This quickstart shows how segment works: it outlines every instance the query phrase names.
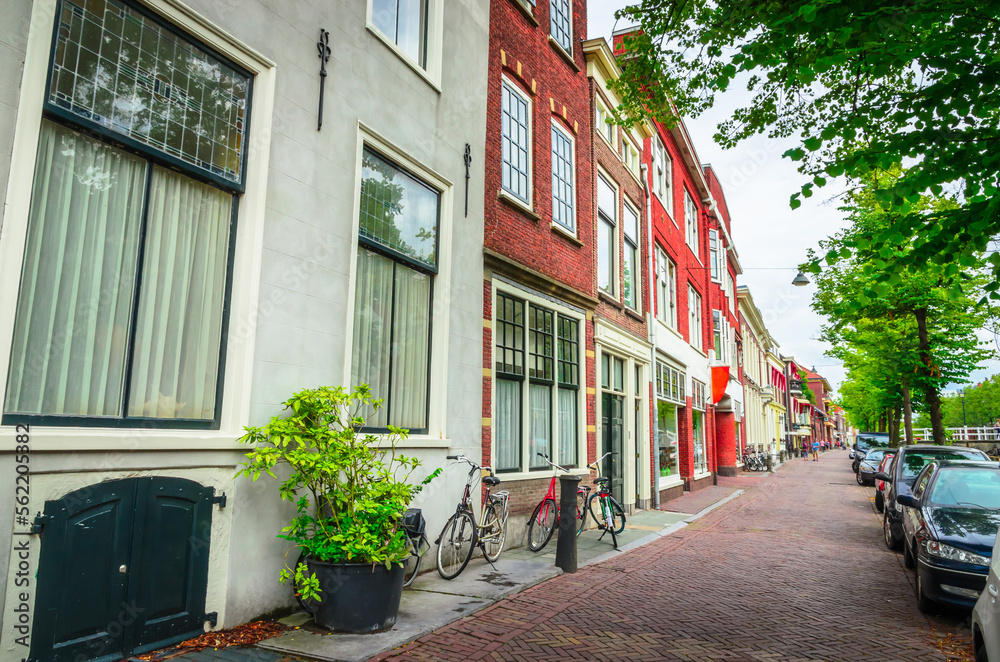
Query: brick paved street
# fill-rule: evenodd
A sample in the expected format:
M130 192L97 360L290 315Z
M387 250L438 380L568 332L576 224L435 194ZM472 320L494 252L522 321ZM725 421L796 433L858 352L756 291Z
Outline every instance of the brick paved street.
M937 637L966 635L961 616L928 619L917 611L908 574L902 569L901 558L883 547L880 522L870 504L868 490L856 485L845 450L825 454L819 462L792 461L748 489L747 493L672 535L601 564L545 582L377 659L406 660L788 660L792 661L821 660L948 660L935 643Z

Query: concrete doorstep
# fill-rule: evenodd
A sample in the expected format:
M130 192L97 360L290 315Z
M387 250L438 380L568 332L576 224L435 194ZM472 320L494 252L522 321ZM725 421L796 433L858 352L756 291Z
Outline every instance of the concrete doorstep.
M390 631L375 634L359 635L330 633L311 627L311 617L301 612L281 621L297 628L257 645L261 648L285 654L332 662L361 662L405 645L450 623L483 609L504 598L562 574L554 565L557 534L539 554L523 548L505 550L494 569L477 550L465 571L454 580L443 580L434 569L435 559L429 554L423 558L421 570L425 570L403 594L396 624ZM610 534L599 540L601 532L591 529L577 537L579 567L603 561L673 533L745 492L740 489L695 514L660 511L640 511L628 517L625 531L618 536L619 550L612 549Z

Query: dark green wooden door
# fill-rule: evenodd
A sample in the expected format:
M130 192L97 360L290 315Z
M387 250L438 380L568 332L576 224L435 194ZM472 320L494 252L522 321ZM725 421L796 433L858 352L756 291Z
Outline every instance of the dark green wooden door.
M213 490L183 478L143 477L101 483L78 490L45 505L46 520L41 537L32 657L41 662L99 662L117 660L201 634L204 623Z
M623 453L624 414L624 397L604 392L602 407L603 448L601 454L612 452L618 454L607 457L602 468L602 474L611 478L610 484L612 495L620 504L624 504L623 493L623 468L625 460Z

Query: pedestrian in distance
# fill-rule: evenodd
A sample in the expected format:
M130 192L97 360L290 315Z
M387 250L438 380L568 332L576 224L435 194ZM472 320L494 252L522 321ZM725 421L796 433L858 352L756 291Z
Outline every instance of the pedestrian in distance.
M819 453L819 446L820 442L815 439L812 442L812 457L813 461L818 461Z
M809 452L808 439L803 438L802 443L802 456L804 461L808 461L809 457Z

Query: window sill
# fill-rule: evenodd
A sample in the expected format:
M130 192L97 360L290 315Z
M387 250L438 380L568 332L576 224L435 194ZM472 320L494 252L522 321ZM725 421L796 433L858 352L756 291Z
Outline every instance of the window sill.
M431 77L430 73L423 68L404 52L375 26L371 23L367 23L367 30L385 45L410 68L415 72L439 94L441 93L440 83Z
M552 476L552 471L550 467L544 470L540 469L526 472L522 471L498 472L494 473L501 481L498 489L504 489L503 484L507 482L531 480L551 480ZM567 475L577 475L583 477L591 475L589 469L581 469L571 469Z
M541 218L528 204L502 189L500 189L497 195L498 199L512 207L516 210L528 216L536 222L541 220Z
M711 472L707 471L697 472L692 476L691 480L694 481L700 480L711 476Z
M552 221L551 228L554 234L558 235L570 242L580 247L584 246L584 243L568 230L558 223Z
M708 355L704 350L689 343L690 347L699 354L707 359Z
M533 14L531 10L527 5L526 0L510 0L525 16L533 26L538 27L539 23L538 19Z
M658 482L657 487L658 491L662 491L666 489L683 485L683 478L679 475L665 476L667 477L662 476L658 477Z
M599 290L599 299L604 302L607 303L620 310L623 309L623 305L616 299L611 295L602 290Z
M550 44L556 51L569 65L575 72L580 72L580 68L574 60L572 54L567 51L563 46L556 41L552 35L549 35L548 40Z
M644 322L644 317L640 312L629 307L625 307L625 312L628 316L640 322Z

